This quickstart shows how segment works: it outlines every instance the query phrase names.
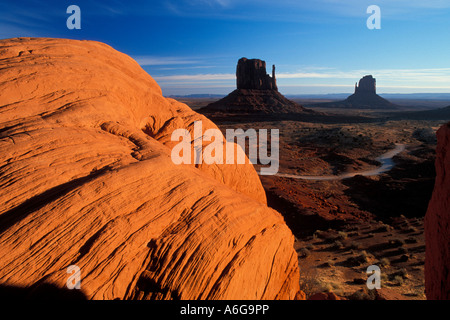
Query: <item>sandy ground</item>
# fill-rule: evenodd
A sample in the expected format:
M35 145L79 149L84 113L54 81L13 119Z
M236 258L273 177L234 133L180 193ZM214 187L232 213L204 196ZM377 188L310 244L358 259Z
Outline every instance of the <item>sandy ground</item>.
M381 164L378 157L399 145L406 147L392 158L394 166L391 170L374 176L356 176L350 179L326 181L307 180L276 176L260 176L268 198L269 205L281 212L296 238L295 247L298 253L301 276L300 284L307 295L322 291L332 291L341 296L352 299L371 299L366 291L367 267L374 264L381 268L382 286L406 299L425 299L423 274L425 250L423 231L423 220L434 183L434 165L435 131L446 121L375 121L360 123L322 123L318 121L238 121L216 122L223 132L228 128L280 129L280 172L293 175L336 175L377 169ZM374 114L369 111L367 115L373 118Z

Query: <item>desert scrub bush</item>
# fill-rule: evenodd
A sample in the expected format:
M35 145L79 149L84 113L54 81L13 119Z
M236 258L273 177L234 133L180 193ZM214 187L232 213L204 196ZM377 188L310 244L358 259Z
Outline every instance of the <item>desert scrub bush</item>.
M335 261L330 259L331 260L327 260L323 265L323 266L328 267L334 267L335 265Z
M393 282L395 283L393 284L400 286L404 284L404 280L401 276L397 275L394 278Z
M412 270L417 271L424 271L424 266L420 265L415 265L417 266L413 266L412 269Z
M337 237L335 238L339 240L343 240L347 239L348 235L346 232L340 231L339 230Z
M387 258L381 258L379 262L381 266L386 267L390 266L390 260Z
M362 257L360 258L364 259L364 260L366 263L369 256L369 255L364 249L362 252L361 250L359 257Z
M336 283L332 283L331 286L332 287L331 291L335 293L343 291L342 290L342 285L340 283L334 282Z
M376 290L369 290L365 288L366 289L361 289L355 292L348 297L350 301L351 300L375 300L376 298Z
M387 282L389 278L387 274L383 272L381 274L381 281L382 285L386 283L387 283Z
M393 229L390 225L384 224L383 223L380 227L373 231L376 232L388 232L393 230Z
M360 247L362 247L360 243L355 241L352 241L350 245L349 244L349 249L352 249L357 250L362 248Z
M403 246L398 249L399 254L404 254L408 253L408 250L404 247Z
M312 237L315 239L321 239L329 243L337 239L334 231L329 231L331 230L325 231L316 230Z
M318 276L317 271L313 270L307 270L309 271L300 272L300 290L302 290L305 294L307 299L314 294L318 292L321 292L323 285Z
M360 252L360 254L354 257L351 257L347 259L347 263L348 263L352 265L357 266L367 263L369 260L369 254L364 250Z
M341 243L343 242L341 242L337 240L338 241L336 241L329 247L332 249L343 249L344 247L345 246Z
M308 257L311 253L310 252L307 248L302 248L301 250L300 248L299 255L300 257L304 258Z
M313 239L318 239L322 238L323 234L323 231L319 230L316 230L313 235Z
M404 245L405 245L405 241L404 241L400 239L394 239L396 240L391 240L387 243L391 246L394 247L400 247Z
M400 276L404 279L408 278L409 276L409 275L406 269L404 268L401 269L401 270L396 273L396 274Z

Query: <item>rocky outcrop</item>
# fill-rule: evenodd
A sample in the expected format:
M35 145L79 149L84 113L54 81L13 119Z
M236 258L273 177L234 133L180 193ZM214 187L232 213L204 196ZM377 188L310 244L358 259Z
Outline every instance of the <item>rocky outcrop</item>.
M425 219L426 258L425 261L425 292L428 299L450 300L450 122L438 129L437 136L438 142L436 152L436 179L432 197L429 204Z
M285 98L278 90L276 82L275 69L274 64L272 67L272 77L266 74L266 64L264 60L241 58L238 62L236 70L237 84L237 89L232 92L224 98L210 104L199 111L206 114L219 112L224 113L234 113L263 114L314 113L313 111L304 108L298 104Z
M0 202L0 288L33 288L35 293L38 287L66 288L68 266L75 265L81 269L81 291L89 299L292 299L299 295L299 272L296 252L293 248L293 236L279 213L267 207L264 190L252 165L175 165L171 160L171 133L180 127L192 131L194 121L202 120L203 130L218 128L205 117L194 112L187 105L163 97L157 84L134 60L104 44L90 41L20 38L0 41Z
M346 99L341 101L314 104L314 106L320 107L333 108L366 109L396 109L399 107L394 104L383 98L376 93L376 79L371 75L367 75L360 79L358 84L355 84L355 92Z
M244 57L239 60L237 66L236 72L237 84L237 89L258 90L278 90L277 88L275 74L275 65L272 66L272 78L266 72L266 62L258 59L248 59Z
M360 79L358 85L355 84L355 94L376 94L376 79L371 75L367 75Z

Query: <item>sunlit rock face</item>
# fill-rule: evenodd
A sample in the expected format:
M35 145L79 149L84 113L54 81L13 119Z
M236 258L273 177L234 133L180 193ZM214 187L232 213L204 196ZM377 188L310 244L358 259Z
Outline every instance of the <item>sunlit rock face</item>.
M212 122L177 101L163 97L159 86L134 60L102 43L59 39L18 38L0 41L0 206L0 287L37 287L49 284L62 290L66 287L69 276L66 268L75 264L81 271L80 291L89 299L293 299L299 291L299 273L297 256L293 246L294 237L279 213L267 207L265 194L253 165L214 164L176 165L171 159L171 133L178 128L193 130L194 121L202 121L203 131L217 128Z

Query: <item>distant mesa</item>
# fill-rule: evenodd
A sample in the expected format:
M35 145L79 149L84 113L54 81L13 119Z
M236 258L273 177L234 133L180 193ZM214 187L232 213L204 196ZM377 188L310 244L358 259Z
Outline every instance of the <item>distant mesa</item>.
M246 57L239 59L236 70L236 81L237 89L222 99L208 105L199 110L204 113L213 113L217 112L230 113L257 113L261 114L294 113L303 113L307 112L312 113L314 112L304 108L300 105L284 97L278 90L275 73L275 65L272 66L272 77L266 71L266 62L259 59L247 59Z
M400 107L383 98L376 93L376 79L371 75L367 75L362 78L355 85L355 92L346 99L341 101L321 103L314 105L320 107L340 108L369 109L396 109Z

